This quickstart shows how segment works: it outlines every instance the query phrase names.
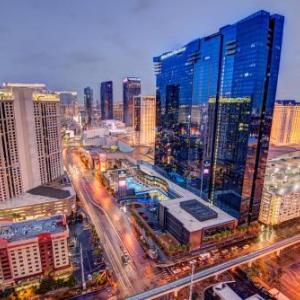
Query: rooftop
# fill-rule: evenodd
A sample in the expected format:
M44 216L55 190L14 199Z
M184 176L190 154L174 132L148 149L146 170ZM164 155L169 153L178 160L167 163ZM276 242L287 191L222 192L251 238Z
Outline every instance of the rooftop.
M48 186L41 185L28 191L28 193L34 195L38 195L46 197L54 198L59 199L63 199L67 198L71 196L71 194L69 190L60 189Z
M189 232L197 231L217 225L220 225L235 221L237 220L228 214L217 207L207 202L200 197L189 191L172 182L158 173L149 166L144 164L143 163L140 167L142 171L146 173L163 179L167 182L169 187L178 197L178 198L167 200L160 202L160 206L161 205L167 208L169 212L177 218L184 226ZM185 208L189 206L190 200L194 204L196 204L196 208L195 211L190 210ZM202 213L202 221L196 218L198 212L201 218ZM204 215L206 214L211 217L205 220ZM180 204L185 202L188 204Z
M0 210L11 209L25 206L38 205L42 203L53 202L64 199L69 199L75 197L75 192L71 186L65 186L57 185L57 187L52 187L43 185L33 189L29 191L18 196L3 202L0 202Z
M67 228L64 216L60 215L56 215L51 217L40 219L20 222L10 223L11 224L0 225L0 238L12 242L20 240L29 239L33 238L43 233L55 233L64 232Z
M269 299L271 298L266 295L262 294L259 289L254 286L251 282L244 281L241 281L237 282L223 282L216 284L213 288L214 292L220 297L223 299L240 300L260 300Z
M199 221L201 222L212 219L218 217L218 214L212 209L198 201L194 199L193 200L189 200L183 201L179 203L180 207L190 214Z

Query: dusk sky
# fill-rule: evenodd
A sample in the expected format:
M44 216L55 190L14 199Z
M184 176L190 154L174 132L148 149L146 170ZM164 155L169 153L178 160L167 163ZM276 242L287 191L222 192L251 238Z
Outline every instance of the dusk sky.
M0 64L0 80L19 82L44 82L52 90L77 90L81 99L84 86L90 86L94 89L95 99L99 99L99 83L105 80L114 80L114 101L121 101L121 79L126 76L137 76L142 78L142 94L155 94L155 81L152 62L152 57L185 44L193 39L214 33L222 26L235 22L258 10L263 9L286 16L281 64L277 94L277 98L295 98L300 100L299 88L300 64L300 37L299 33L300 23L299 13L300 9L300 0L277 1L273 0L184 0L117 0L0 0L1 7L0 32L1 39L0 46L1 59Z

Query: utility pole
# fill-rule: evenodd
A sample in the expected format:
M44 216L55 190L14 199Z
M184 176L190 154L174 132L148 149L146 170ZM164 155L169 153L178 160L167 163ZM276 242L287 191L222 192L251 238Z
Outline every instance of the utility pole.
M189 296L189 300L192 300L193 284L194 271L195 265L193 262L192 266L191 275L190 287Z
M83 257L82 246L80 242L80 255L81 265L81 269L82 285L82 289L85 290L86 290L86 285L84 273Z

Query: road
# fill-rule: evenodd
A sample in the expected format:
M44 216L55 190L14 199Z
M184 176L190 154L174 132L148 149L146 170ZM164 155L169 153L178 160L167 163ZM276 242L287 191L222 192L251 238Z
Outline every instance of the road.
M288 247L296 244L300 242L300 234L293 237L282 240L273 244L262 249L257 250L251 253L238 257L226 262L206 269L201 271L194 274L194 282L200 281L210 277L224 272L240 265L254 260L274 252ZM189 285L191 280L191 276L188 276L162 286L147 291L128 298L126 299L131 300L154 299L160 296L166 295L172 291L178 290Z
M147 258L137 239L134 231L126 216L120 210L114 199L106 190L93 175L91 171L86 169L80 158L79 154L75 151L70 149L64 149L64 157L65 165L71 178L74 187L93 223L101 241L108 260L114 272L121 298L146 290L153 284L153 268L149 259ZM127 266L123 265L121 258L124 251L129 252L130 260Z

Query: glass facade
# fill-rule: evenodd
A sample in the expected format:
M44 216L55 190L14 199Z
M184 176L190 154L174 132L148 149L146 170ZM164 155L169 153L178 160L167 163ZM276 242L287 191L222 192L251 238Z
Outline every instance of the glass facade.
M84 103L85 109L87 116L87 124L90 125L91 125L92 121L93 107L93 89L89 87L86 87L84 90Z
M281 15L271 15L265 11L260 11L234 24L223 27L216 34L200 39L195 40L183 47L154 58L157 90L157 128L155 152L155 164L169 173L173 179L198 191L202 197L212 202L239 219L241 223L257 220L258 216L269 144L269 140L279 67L284 19Z
M104 120L113 119L113 85L112 81L107 81L105 82L101 82L100 92L101 108L101 119Z
M133 124L133 116L134 102L134 98L135 96L139 96L141 93L141 82L139 78L133 77L128 77L123 80L123 122L128 126L132 126Z

